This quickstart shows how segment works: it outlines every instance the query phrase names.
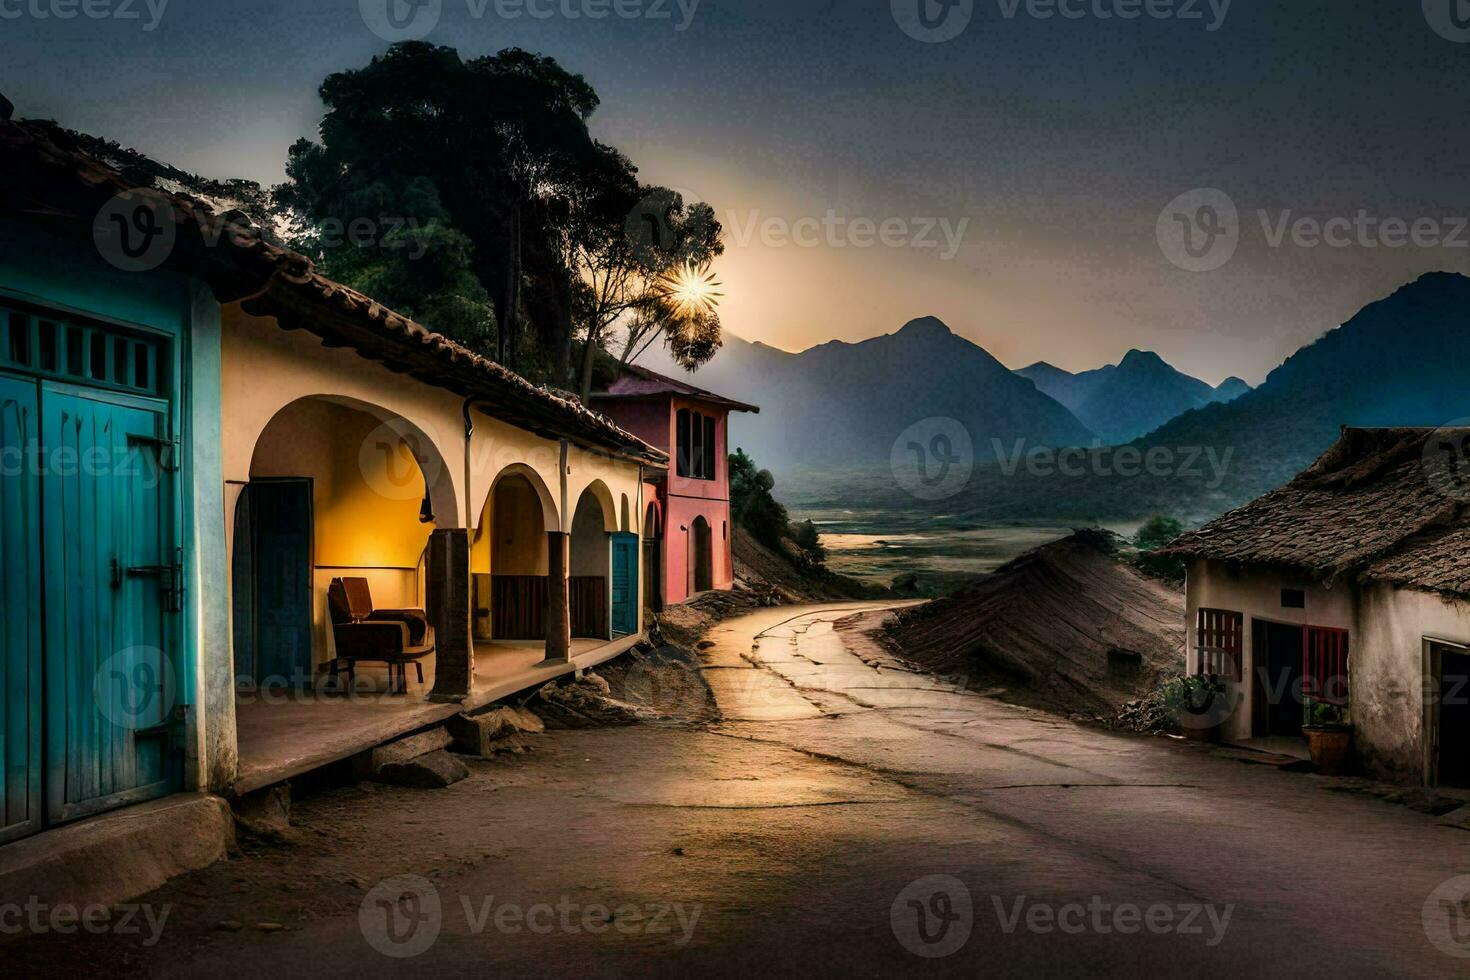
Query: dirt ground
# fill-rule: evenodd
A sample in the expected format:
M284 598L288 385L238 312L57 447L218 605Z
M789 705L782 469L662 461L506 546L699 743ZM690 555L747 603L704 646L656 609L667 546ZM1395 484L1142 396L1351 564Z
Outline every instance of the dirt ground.
M1107 733L982 697L907 668L862 634L877 624L859 605L760 610L712 629L703 671L723 716L718 720L546 733L528 754L471 763L472 777L442 791L408 790L365 783L324 789L296 802L291 843L247 842L236 859L175 881L141 900L167 917L160 935L40 935L0 948L8 975L290 976L466 975L563 976L810 974L818 976L959 975L1382 975L1444 976L1463 971L1449 913L1435 899L1470 870L1470 834L1382 800L1328 792L1316 778L1248 764L1173 740Z

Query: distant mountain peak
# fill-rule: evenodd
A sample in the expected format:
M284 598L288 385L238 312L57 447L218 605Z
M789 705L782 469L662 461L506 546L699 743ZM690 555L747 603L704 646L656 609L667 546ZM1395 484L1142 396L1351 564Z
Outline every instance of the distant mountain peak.
M905 336L918 335L941 335L948 336L953 334L952 330L939 318L932 316L924 316L910 321L902 327L898 333Z
M1157 352L1138 349L1130 349L1119 364L1121 368L1154 368L1169 366Z
M1025 376L1039 373L1072 376L1072 372L1067 371L1043 360L1030 365L1022 369L1018 369L1015 373Z

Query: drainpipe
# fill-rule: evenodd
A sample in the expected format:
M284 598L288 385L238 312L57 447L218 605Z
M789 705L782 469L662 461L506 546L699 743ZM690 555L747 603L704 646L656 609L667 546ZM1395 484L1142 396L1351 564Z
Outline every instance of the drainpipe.
M469 397L463 402L462 410L465 444L464 462L465 528L472 530L474 526L474 520L472 484L472 438L476 428L471 413L475 404L484 404L484 399Z
M569 441L563 438L560 442L560 468L559 475L560 491L561 523L564 530L570 533L570 527L568 511L569 499L568 477L569 461Z

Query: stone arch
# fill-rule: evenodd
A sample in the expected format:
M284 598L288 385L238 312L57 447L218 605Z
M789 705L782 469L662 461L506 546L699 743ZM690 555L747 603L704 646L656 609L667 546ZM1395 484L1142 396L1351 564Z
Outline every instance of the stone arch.
M372 418L377 422L359 439L356 449L364 478L376 491L389 499L410 499L416 491L420 500L427 496L436 527L455 528L462 524L452 466L443 449L422 425L385 407L348 396L324 393L299 397L282 405L269 417L251 442L250 476L257 475L263 443L281 421L312 405L329 405ZM395 453L406 452L417 466L423 482L423 487L417 487L402 466L406 458L394 459ZM341 432L330 434L340 438Z
M541 507L544 526L549 532L561 528L561 521L554 495L539 472L528 464L520 463L513 463L500 470L493 479L480 508L479 514L482 521L494 497L495 492L502 480L512 476L518 476L525 479L534 489Z
M573 507L573 513L583 497L590 495L595 499L600 508L603 520L603 530L610 534L619 531L618 516L618 510L611 492L606 484L600 479L594 479L582 491Z

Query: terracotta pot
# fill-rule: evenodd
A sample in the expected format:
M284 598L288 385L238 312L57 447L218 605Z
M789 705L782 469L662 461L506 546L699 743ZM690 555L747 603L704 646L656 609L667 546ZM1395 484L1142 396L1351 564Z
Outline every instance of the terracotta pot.
M1187 723L1181 726L1182 733L1187 740L1199 741L1209 743L1217 743L1221 741L1222 735L1222 727L1218 724L1207 727L1192 726Z
M1307 738L1312 762L1317 771L1325 775L1343 775L1348 767L1352 736L1352 729L1339 727L1330 728L1304 727L1303 731Z

